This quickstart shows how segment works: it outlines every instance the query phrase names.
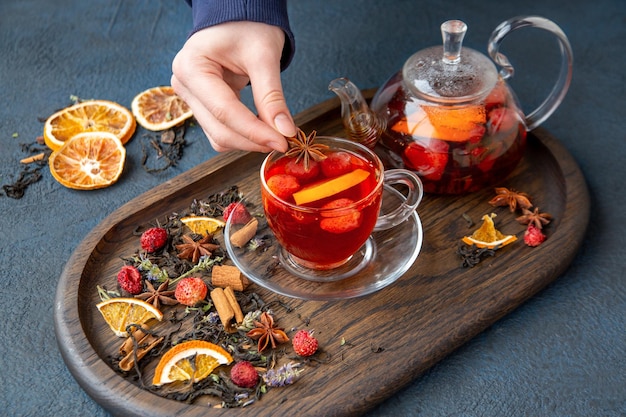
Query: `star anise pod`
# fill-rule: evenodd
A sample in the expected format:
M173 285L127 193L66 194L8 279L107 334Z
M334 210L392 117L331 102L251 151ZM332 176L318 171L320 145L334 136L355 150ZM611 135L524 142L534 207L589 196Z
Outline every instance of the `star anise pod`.
M540 213L538 207L536 207L533 212L525 208L522 209L523 215L515 219L520 223L527 225L532 223L540 230L551 221L552 217L549 213Z
M167 280L159 285L156 289L150 281L146 279L145 283L148 291L135 296L135 298L138 298L152 304L155 308L160 309L160 304L167 305L175 305L179 302L173 297L175 292L174 290L168 290L169 280Z
M316 131L312 131L308 137L302 130L298 128L296 136L294 137L287 138L289 148L285 155L289 157L296 157L296 164L302 160L304 164L305 171L309 170L310 161L313 160L319 162L327 157L323 152L329 148L327 145L319 144L313 144L316 136Z
M522 209L530 209L532 206L529 195L525 193L516 191L512 189L510 190L504 187L496 187L495 191L497 195L488 202L493 206L509 206L510 212L514 212L518 207Z
M220 247L218 245L211 243L212 237L211 235L203 236L201 240L195 241L190 235L183 235L182 238L185 243L175 245L178 252L178 257L181 259L186 259L190 260L194 263L197 263L201 256L211 256L212 252Z
M255 321L254 323L256 327L248 332L247 336L255 340L258 339L258 351L261 352L269 346L270 344L272 348L276 348L277 344L289 341L288 337L282 328L275 327L274 320L272 316L266 312L263 312L260 317L260 321Z

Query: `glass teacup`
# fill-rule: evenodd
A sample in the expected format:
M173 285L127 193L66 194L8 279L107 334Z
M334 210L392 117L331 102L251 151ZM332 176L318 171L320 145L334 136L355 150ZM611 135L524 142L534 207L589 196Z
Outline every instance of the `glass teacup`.
M345 264L365 245L373 231L385 230L396 226L406 220L414 211L421 200L423 193L422 183L417 175L405 169L384 170L382 162L374 152L364 146L345 139L319 136L315 140L315 144L319 144L323 155L309 160L307 169L294 168L294 162L302 164L302 159L274 151L267 156L260 169L262 200L267 223L282 247L282 261L302 270L325 271L332 270ZM380 212L384 186L399 185L406 189L406 198L393 210L385 214ZM300 271L299 275L306 277L306 272Z

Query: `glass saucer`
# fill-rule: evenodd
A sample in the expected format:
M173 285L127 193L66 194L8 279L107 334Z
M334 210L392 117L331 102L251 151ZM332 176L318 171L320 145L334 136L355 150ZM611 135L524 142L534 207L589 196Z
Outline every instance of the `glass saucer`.
M259 228L254 239L260 246L254 250L248 244L243 248L237 248L230 243L230 235L240 228L240 225L232 225L229 218L224 229L224 242L230 259L249 280L269 290L282 295L295 298L324 301L347 299L366 295L384 288L397 280L412 266L422 248L423 232L421 222L416 211L406 221L390 229L373 233L368 241L350 260L346 265L327 271L313 271L294 264L273 235L263 216L259 216ZM397 206L405 198L400 192L389 186L385 186L383 194L382 213L387 213ZM247 194L245 204L253 214L262 214L262 204L259 190L257 195Z

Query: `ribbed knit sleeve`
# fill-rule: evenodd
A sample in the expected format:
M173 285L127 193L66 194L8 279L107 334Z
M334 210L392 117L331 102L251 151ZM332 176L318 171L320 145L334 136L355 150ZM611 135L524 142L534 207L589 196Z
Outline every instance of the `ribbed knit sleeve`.
M279 27L285 32L286 38L281 61L281 70L285 69L291 61L295 52L295 40L289 24L286 0L185 0L192 6L193 22L193 28L190 35L204 28L230 21L250 21L264 23Z

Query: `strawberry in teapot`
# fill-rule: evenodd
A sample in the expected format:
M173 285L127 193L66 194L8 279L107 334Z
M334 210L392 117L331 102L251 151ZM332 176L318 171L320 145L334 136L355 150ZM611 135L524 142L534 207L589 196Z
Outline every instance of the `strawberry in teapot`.
M502 69L498 72L493 62L483 54L461 46L467 27L462 21L452 20L442 24L443 45L425 49L412 55L400 70L379 89L368 107L360 92L353 83L345 78L334 79L328 87L341 98L343 122L351 138L372 147L377 143L387 166L394 168L403 167L414 171L421 177L426 193L458 194L476 191L502 181L513 171L523 156L528 132L542 123L554 112L565 96L571 82L573 54L567 37L555 23L542 17L526 16L506 20L494 30L488 44L489 55ZM512 31L524 27L534 27L549 31L557 37L561 52L561 64L559 76L551 92L539 107L525 117L514 94L505 81L513 75L513 68L506 57L497 51L505 36Z

